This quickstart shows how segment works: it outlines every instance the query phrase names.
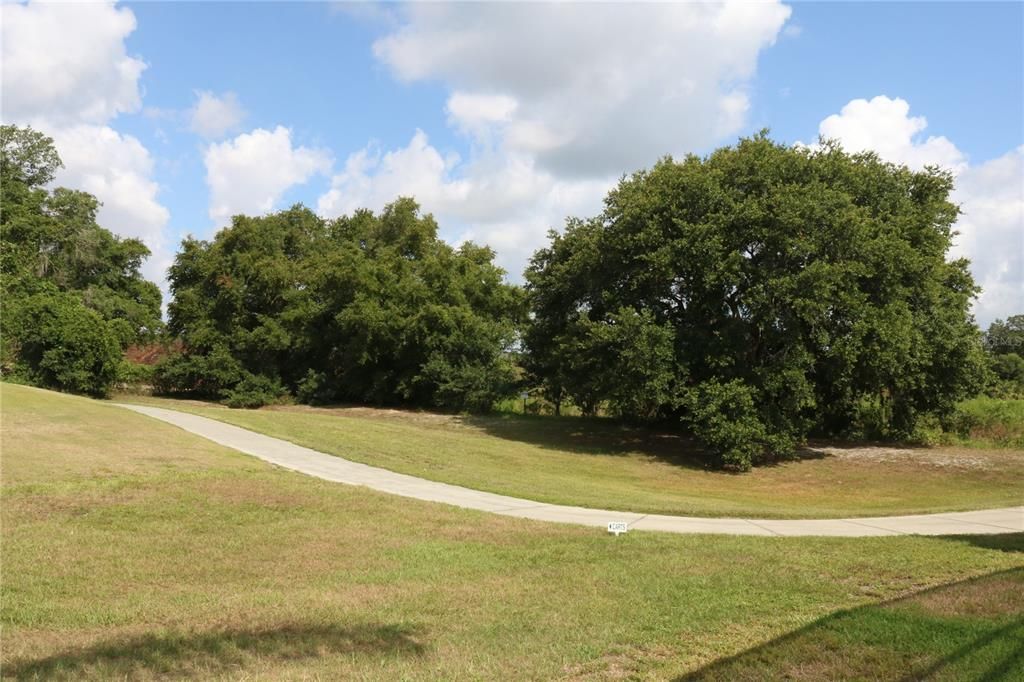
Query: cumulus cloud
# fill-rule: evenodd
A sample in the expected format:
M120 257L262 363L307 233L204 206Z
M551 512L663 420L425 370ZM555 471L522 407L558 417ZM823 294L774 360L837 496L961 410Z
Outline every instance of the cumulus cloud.
M82 190L94 195L102 201L97 220L99 224L119 235L141 239L154 254L142 267L146 276L161 282L172 259L170 246L163 231L170 217L169 212L158 200L159 185L151 179L153 161L147 149L134 137L121 134L109 127L83 124L54 130L52 136L66 166L57 173L56 184Z
M874 150L884 159L905 164L917 170L927 165L936 165L958 173L967 167L966 157L953 143L943 136L930 136L922 139L922 133L927 127L927 119L922 116L909 116L910 106L908 102L899 98L891 99L885 96L877 96L870 100L854 99L844 106L839 114L833 114L822 121L819 127L819 134L824 137L840 140L847 151Z
M465 164L455 155L445 156L432 145L424 132L418 130L406 146L383 153L373 144L349 156L342 171L333 177L331 187L319 200L318 213L330 217L351 213L360 207L378 211L399 196L414 196L424 209L437 217L446 237L456 243L469 240L490 245L496 250L498 263L517 278L532 251L543 242L548 229L559 226L567 215L588 215L600 210L602 198L616 178L560 180L548 171L537 168L532 158L525 154L487 153Z
M960 203L963 213L955 227L959 232L953 254L971 259L974 278L984 290L974 309L978 322L985 326L995 319L1021 313L1024 308L1024 144L1002 156L976 166L970 166L958 176L954 200Z
M84 123L103 124L121 112L136 112L141 105L138 81L146 65L141 59L127 55L124 41L136 26L134 14L127 8L119 9L108 3L37 3L24 4L4 3L0 9L2 20L2 108L4 121L37 121L52 127Z
M972 273L983 291L974 308L977 320L984 327L996 318L1019 313L1024 289L1024 145L998 158L979 164L970 164L966 155L943 136L923 136L928 121L922 116L910 116L910 105L903 99L879 96L870 100L858 99L849 102L840 112L823 119L818 130L823 137L838 139L848 151L873 150L886 160L919 170L927 166L938 166L952 171L957 178L952 200L960 205L963 212L955 227L958 232L951 255L970 259Z
M448 110L458 122L492 122L508 128L505 140L511 150L535 154L539 166L563 176L602 176L645 167L664 154L695 151L736 133L744 123L746 104L739 87L753 75L759 53L774 43L791 10L778 2L733 4L672 3L635 5L599 4L413 4L405 8L405 24L375 43L374 52L402 81L440 79L454 91ZM498 114L489 121L480 119L480 114Z
M198 91L196 104L189 111L189 124L192 131L208 139L218 138L237 128L246 115L239 102L235 93L231 92L226 92L219 96L207 91Z
M273 131L259 128L226 141L211 145L205 150L206 181L211 193L209 214L215 221L224 222L235 214L261 214L271 211L289 188L305 182L314 175L329 172L332 162L330 154L324 150L293 146L290 129L278 125Z
M139 111L141 104L139 80L146 66L141 59L127 55L125 40L137 26L132 11L109 3L5 3L0 6L2 38L2 118L6 124L31 125L51 136L65 165L58 173L54 183L94 194L102 202L97 221L118 235L139 238L154 252L143 268L145 275L162 283L171 258L165 231L170 212L158 201L159 186L153 179L153 158L137 138L117 132L108 124L120 114Z
M460 159L434 147L423 132L417 132L405 147L383 151L372 144L350 156L319 203L320 212L333 216L360 207L379 208L399 195L411 195L438 218L449 239L484 242L497 249L499 262L516 278L549 229L560 227L568 215L592 215L601 209L603 197L621 174L648 166L665 154L681 154L709 148L742 130L750 104L745 90L761 51L774 43L791 10L778 2L746 3L717 4L677 3L631 5L599 4L412 4L401 7L398 24L374 45L374 53L400 81L441 81L450 93L445 107L449 125L470 140L470 154Z

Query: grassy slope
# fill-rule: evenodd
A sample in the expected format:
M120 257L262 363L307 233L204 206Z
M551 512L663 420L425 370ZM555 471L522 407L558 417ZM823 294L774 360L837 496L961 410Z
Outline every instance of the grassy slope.
M821 539L682 536L635 532L615 539L592 530L530 522L396 498L278 470L151 420L88 400L6 385L0 388L2 401L3 557L2 604L4 678L147 678L167 675L255 679L546 678L602 679L628 673L657 678L677 676L778 638L845 608L869 608L878 602L939 585L1024 567L1024 537ZM1003 626L1006 609L991 615L970 593L955 605L981 624L905 650L893 650L885 620L865 621L856 641L877 660L877 670L926 670L984 635L1006 649L1016 642ZM994 665L992 658L966 657L940 669L953 678L974 678Z
M142 402L185 410L235 424L335 455L405 473L482 490L548 502L629 511L685 515L814 518L921 513L1019 505L1024 502L1024 451L917 451L911 456L887 457L883 463L872 457L822 457L760 468L741 476L706 469L690 456L693 447L681 439L628 428L605 421L508 416L447 418L436 415L355 409L318 410L305 408L234 410L188 401L134 398Z

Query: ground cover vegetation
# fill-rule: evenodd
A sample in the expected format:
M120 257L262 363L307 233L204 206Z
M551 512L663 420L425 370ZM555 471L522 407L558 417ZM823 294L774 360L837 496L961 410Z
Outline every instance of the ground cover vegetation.
M695 679L1015 679L1020 658L1023 535L950 537L770 538L632 533L616 538L593 529L526 521L389 496L287 472L167 425L98 401L4 383L0 388L4 450L0 465L4 567L0 611L4 640L0 658L3 679L318 679Z
M171 269L167 328L161 331L159 290L138 274L146 246L114 237L95 223L97 203L89 194L49 186L61 162L51 140L36 131L8 126L3 128L3 375L12 379L102 396L116 383L146 383L162 393L219 400L238 408L292 400L308 403L352 402L484 413L526 390L560 414L564 409L692 434L714 464L735 470L795 456L807 436L963 441L984 430L1000 445L1019 443L1020 432L992 427L1015 408L963 411L957 403L985 391L995 400L1019 398L1021 315L996 323L983 338L968 312L977 289L963 260L946 261L958 208L949 201L953 178L937 168L916 173L868 154L849 155L828 141L814 148L777 145L764 133L702 158L667 159L620 181L599 217L572 220L532 257L523 288L508 283L489 248L468 243L454 249L438 237L438 225L409 198L400 198L377 214L364 210L329 221L300 206L259 217L237 216L210 240L185 239ZM167 350L153 368L119 359L129 345L151 346L155 334Z

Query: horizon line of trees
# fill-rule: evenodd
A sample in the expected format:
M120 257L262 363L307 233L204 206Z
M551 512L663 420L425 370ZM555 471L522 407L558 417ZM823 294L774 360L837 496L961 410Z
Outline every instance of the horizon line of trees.
M89 194L50 186L61 161L50 138L32 129L2 126L0 293L4 294L0 368L7 378L102 396L125 370L123 350L133 344L172 339L179 349L156 365L151 379L157 391L218 399L237 407L255 407L287 396L308 403L344 401L483 411L526 388L544 397L557 413L570 403L583 413L684 428L705 444L715 464L735 469L790 456L809 433L906 438L925 420L946 420L959 400L996 385L1003 395L1024 393L1024 315L997 322L983 338L969 311L978 290L964 260L946 261L959 208L951 202L952 176L936 168L915 172L867 153L851 155L828 141L815 150L777 145L764 132L703 157L665 160L622 179L595 218L570 218L531 259L522 288L508 283L490 248L466 243L455 249L438 237L438 225L410 198L400 198L377 213L365 210L327 221L301 205L259 217L237 216L210 240L185 239L168 273L171 291L166 328L160 318L160 291L138 273L148 251L139 240L119 239L95 223L98 202Z

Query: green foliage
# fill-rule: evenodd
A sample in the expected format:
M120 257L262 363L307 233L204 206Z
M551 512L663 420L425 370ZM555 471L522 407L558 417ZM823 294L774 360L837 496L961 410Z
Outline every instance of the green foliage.
M1021 356L1024 351L1024 315L1009 316L1006 321L998 320L991 324L984 336L984 343L988 356L989 367L991 371L986 393L992 397L1011 398L1024 398L1024 360Z
M116 380L118 384L127 388L144 386L152 384L155 374L155 366L130 361L126 359L122 359L118 367L117 376Z
M245 378L245 372L241 366L224 346L215 346L207 354L185 353L177 353L167 356L157 363L154 369L154 388L157 393L170 395L184 393L206 398L218 399L224 396L225 392L239 383Z
M984 336L984 344L987 351L994 355L1017 353L1024 353L1024 314L1008 316L1005 321L998 319L990 325Z
M117 378L121 355L117 340L109 325L95 312L87 308L75 297L70 294L52 292L36 294L5 305L4 324L4 354L12 373L33 384L101 396L106 394Z
M1024 449L1024 399L999 399L984 397L979 397L961 402L954 412L946 421L945 430L956 435L962 444L1003 447Z
M224 391L224 403L231 408L256 408L279 401L286 392L279 382L263 376L248 375L230 389Z
M95 223L99 203L91 194L64 188L46 189L62 164L50 138L32 129L0 125L0 193L4 199L0 219L0 294L4 301L4 370L53 386L92 393L104 393L116 374L109 374L105 357L108 339L119 349L152 338L161 328L160 314L161 296L156 285L143 279L138 269L150 251L136 239L120 239ZM45 333L18 321L34 317L49 321ZM59 321L72 325L65 331L54 326ZM83 328L93 323L92 331Z
M525 277L533 317L525 333L525 367L545 397L557 404L569 396L589 414L604 402L620 415L645 420L678 420L690 426L724 462L738 466L787 453L812 430L839 435L857 430L864 401L878 401L876 430L887 438L912 434L921 416L951 414L957 401L981 388L986 366L979 336L968 311L977 290L964 260L946 262L957 207L949 202L952 176L933 168L920 173L882 162L873 154L849 155L828 141L818 150L777 145L762 134L703 158L667 159L622 181L608 196L603 214L591 220L570 219L563 234L552 233L549 246L535 253ZM735 428L717 419L700 398L736 416Z
M174 299L169 306L169 329L184 342L184 355L164 363L158 371L162 390L226 396L247 376L264 377L309 402L344 401L411 404L483 411L511 390L513 377L507 355L515 340L515 323L523 315L520 291L504 283L504 273L492 263L493 251L468 243L455 250L437 237L437 227L431 215L421 216L414 201L401 198L377 215L365 210L327 223L302 206L258 218L238 216L211 241L186 240L169 272Z
M763 461L768 434L755 408L755 395L753 389L737 379L724 383L712 379L704 382L686 391L683 396L687 421L694 434L713 451L721 467L742 471L750 469L753 463Z

